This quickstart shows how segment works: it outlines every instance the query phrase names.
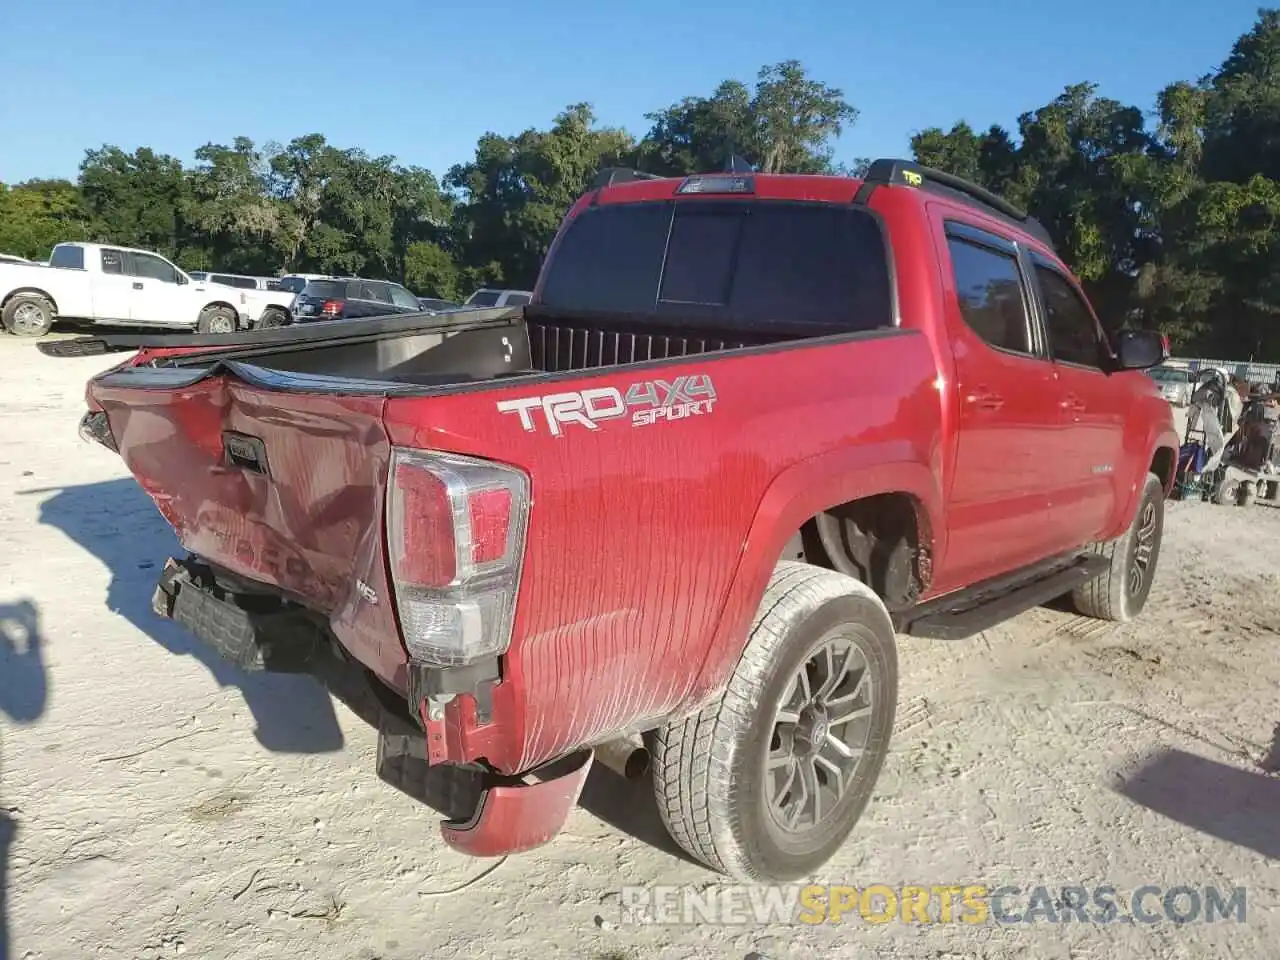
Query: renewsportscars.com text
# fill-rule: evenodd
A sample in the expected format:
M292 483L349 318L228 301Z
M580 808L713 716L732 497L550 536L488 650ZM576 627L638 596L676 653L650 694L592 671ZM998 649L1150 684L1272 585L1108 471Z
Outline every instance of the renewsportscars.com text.
M1246 922L1247 890L1241 887L1143 885L1127 891L1110 885L1084 886L949 884L923 885L873 884L861 887L841 885L728 885L707 887L651 886L623 887L620 892L621 923L630 924L683 925L830 924L854 922L924 924L1128 924Z

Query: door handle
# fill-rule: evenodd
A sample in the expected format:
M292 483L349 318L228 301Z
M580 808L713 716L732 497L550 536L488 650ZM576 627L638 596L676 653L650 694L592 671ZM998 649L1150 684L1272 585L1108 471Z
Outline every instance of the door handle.
M131 287L136 290L141 290L145 288L142 282L134 282Z
M1073 413L1080 413L1085 411L1086 407L1083 401L1074 396L1070 396L1060 402L1060 407L1065 411Z
M965 398L967 404L978 409L994 411L1002 408L1004 404L1003 396L993 393L980 391L968 394Z

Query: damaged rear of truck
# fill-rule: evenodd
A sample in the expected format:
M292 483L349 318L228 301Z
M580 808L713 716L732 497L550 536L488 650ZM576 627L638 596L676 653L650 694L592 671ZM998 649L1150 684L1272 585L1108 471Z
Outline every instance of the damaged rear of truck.
M941 279L917 192L899 185L871 191L852 178L734 175L665 180L611 176L574 206L553 243L529 307L311 324L216 339L105 337L44 346L45 352L139 351L89 383L82 433L116 451L174 529L187 555L168 560L154 605L246 669L306 670L320 657L335 658L419 727L429 763L476 779L474 809L443 824L447 842L480 857L526 850L553 837L575 804L597 747L644 734L652 751L658 804L674 839L711 867L741 877L793 878L811 873L839 847L865 807L885 756L898 693L894 624L937 590L939 539L955 422L950 349L939 321ZM1050 570L1061 593L1098 568Z

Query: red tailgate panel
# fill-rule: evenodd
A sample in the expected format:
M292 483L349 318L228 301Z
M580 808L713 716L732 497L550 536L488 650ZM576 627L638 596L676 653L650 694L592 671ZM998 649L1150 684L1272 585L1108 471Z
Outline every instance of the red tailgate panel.
M264 390L235 379L212 377L191 386L168 390L91 384L92 398L106 411L123 460L190 552L246 577L274 585L329 615L336 635L353 655L384 677L403 686L405 653L399 639L382 551L383 508L389 444L381 423L381 397L338 397ZM261 440L267 461L266 476L229 463L224 454L224 430ZM374 600L362 597L357 582L367 587Z

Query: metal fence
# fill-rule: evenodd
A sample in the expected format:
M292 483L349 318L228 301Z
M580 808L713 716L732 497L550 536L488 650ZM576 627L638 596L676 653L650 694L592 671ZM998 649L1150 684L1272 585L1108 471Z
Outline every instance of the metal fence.
M1230 373L1244 378L1252 382L1270 384L1275 383L1280 375L1280 365L1204 358L1180 358L1171 358L1175 364L1187 366L1193 374L1207 367L1221 367Z

